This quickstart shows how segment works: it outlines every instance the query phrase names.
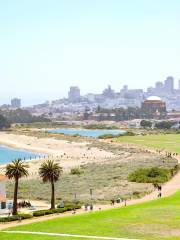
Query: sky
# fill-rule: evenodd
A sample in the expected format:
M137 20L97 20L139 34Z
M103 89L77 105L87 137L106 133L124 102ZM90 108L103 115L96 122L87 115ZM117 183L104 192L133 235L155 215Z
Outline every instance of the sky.
M177 82L180 76L180 0L174 0L54 0L0 0L0 80L1 84L0 91L0 104L10 102L11 97L20 97L24 106L60 98L66 97L70 86L79 86L83 95L90 92L100 93L109 83L117 92L127 83L130 88L141 88L145 89L158 81L163 81L169 75L174 76Z

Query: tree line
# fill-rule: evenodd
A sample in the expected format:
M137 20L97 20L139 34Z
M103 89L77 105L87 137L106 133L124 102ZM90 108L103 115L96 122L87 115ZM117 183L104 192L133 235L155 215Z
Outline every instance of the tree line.
M11 124L16 123L26 123L43 122L49 122L51 121L43 116L44 115L38 116L34 116L27 110L21 109L18 109L14 110L1 110L0 113L0 129L7 128L9 128Z
M164 121L156 122L153 127L153 123L154 122L147 120L142 120L140 124L142 126L140 127L147 128L152 128L152 127L159 129L171 129L171 128L175 123L176 122L170 121Z

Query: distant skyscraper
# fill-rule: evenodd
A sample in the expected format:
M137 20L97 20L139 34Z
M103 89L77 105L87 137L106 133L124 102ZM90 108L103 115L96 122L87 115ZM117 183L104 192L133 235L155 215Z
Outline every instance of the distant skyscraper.
M103 94L105 97L109 97L110 98L114 97L114 91L112 90L110 85L108 85L108 88L104 89Z
M155 87L157 91L161 91L164 87L164 84L162 82L158 81L157 83L156 81Z
M16 108L20 108L21 106L21 99L15 98L11 100L11 107Z
M168 76L164 82L164 90L168 93L172 94L174 90L174 78L171 76L169 76L169 78Z
M128 85L124 85L123 88L123 89L126 93L128 90Z
M74 86L70 87L70 92L69 90L68 97L69 101L73 101L71 102L78 101L80 98L80 90L77 86Z

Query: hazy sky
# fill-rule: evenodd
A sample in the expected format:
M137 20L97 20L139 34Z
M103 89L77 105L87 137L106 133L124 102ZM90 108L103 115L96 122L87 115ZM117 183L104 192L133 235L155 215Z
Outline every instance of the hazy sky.
M110 83L114 89L119 90L124 84L128 84L130 88L145 88L150 85L153 85L155 81L163 80L169 75L173 75L176 79L180 78L180 0L4 0L0 0L0 79L1 83L0 92L0 103L9 101L12 96L22 98L25 105L43 101L49 99L56 99L67 95L68 89L70 85L79 85L83 94L89 92L100 92Z

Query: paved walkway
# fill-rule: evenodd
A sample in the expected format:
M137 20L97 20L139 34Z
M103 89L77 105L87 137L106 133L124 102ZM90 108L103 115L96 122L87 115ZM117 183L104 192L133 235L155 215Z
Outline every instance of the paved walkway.
M66 234L54 233L38 232L21 231L3 231L4 233L21 234L39 235L54 236L69 237L80 238L91 239L95 239L112 240L137 240L139 239L135 239L119 238L104 237L96 236L92 236L82 235Z

